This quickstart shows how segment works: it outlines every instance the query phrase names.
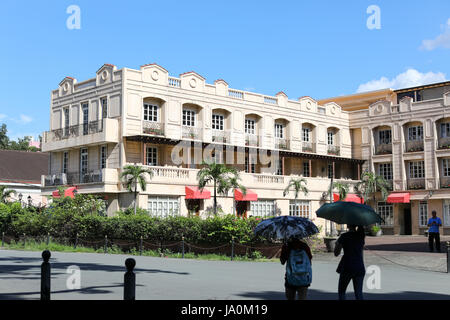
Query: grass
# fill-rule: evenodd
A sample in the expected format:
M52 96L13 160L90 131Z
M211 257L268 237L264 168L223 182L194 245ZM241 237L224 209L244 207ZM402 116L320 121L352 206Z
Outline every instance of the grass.
M89 247L78 246L75 248L71 245L66 245L51 241L48 244L44 241L38 241L32 240L15 242L13 239L11 242L4 244L3 249L30 251L41 251L48 250L56 252L89 253L105 253L103 248L96 249ZM230 256L215 254L197 254L189 252L185 252L184 259L192 259L216 261L230 261ZM146 256L166 258L182 258L182 253L174 252L167 249L163 250L143 250L142 256ZM251 257L247 256L234 256L233 261L274 262L279 261L279 259L269 259L262 256L260 252L256 251ZM138 249L133 248L129 251L125 252L118 246L107 247L107 254L118 254L141 255Z

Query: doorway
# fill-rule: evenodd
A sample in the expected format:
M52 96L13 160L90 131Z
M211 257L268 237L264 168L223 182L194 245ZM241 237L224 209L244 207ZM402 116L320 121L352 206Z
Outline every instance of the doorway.
M247 217L247 213L248 209L249 201L236 201L236 213L238 217L248 218Z
M189 216L196 215L194 216L199 216L201 208L201 206L203 202L201 199L190 199L185 201L187 202L186 204L188 211Z
M404 234L407 235L411 235L412 233L411 209L409 208L404 208L403 212Z

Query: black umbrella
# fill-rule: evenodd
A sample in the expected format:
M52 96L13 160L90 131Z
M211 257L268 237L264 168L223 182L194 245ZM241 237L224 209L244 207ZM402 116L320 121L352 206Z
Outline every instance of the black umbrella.
M339 224L356 225L365 226L373 224L380 223L384 221L379 214L378 214L369 206L352 202L337 201L339 202L328 203L324 204L316 211L317 217L318 217L333 221Z
M263 221L259 223L256 227L254 231L255 235L259 235L264 237L268 239L277 240L287 239L294 238L305 238L310 236L319 232L318 228L313 222L306 218L301 217L289 216L278 216L280 217L271 218Z

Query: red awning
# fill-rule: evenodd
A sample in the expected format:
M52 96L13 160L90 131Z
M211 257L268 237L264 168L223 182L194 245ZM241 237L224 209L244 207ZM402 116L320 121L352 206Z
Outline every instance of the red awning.
M240 189L235 189L235 200L240 201L257 201L257 194L254 192L248 189L247 188L245 196L243 193Z
M392 193L388 196L387 201L387 203L409 203L410 201L410 193Z
M333 193L333 200L334 202L338 201L353 202L361 204L363 204L364 201L363 198L362 198L355 194L347 194L346 198L344 200L340 200L339 197L339 195L335 193Z
M65 197L69 197L74 198L75 194L74 191L78 188L74 187L70 187L65 190L64 195ZM55 198L59 198L60 197L59 192L60 191L56 190L52 192L52 196Z
M185 188L185 192L186 194L185 199L209 199L211 198L211 194L210 191L204 190L201 191L197 188L199 187L194 187L186 186Z

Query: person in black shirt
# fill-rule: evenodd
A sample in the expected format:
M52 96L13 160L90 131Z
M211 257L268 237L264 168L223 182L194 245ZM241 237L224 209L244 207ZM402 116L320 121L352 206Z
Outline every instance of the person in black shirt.
M304 250L307 254L311 262L312 259L312 254L310 248L307 243L301 240L294 238L283 244L280 257L280 261L283 266L289 258L290 251L295 249L300 250ZM305 300L307 295L308 286L300 287L294 287L288 284L285 275L285 292L287 300L295 300L296 294L298 292L298 300Z
M355 297L358 301L363 299L363 281L365 274L365 268L363 258L363 251L365 235L363 226L348 225L349 231L341 235L336 242L334 253L336 256L340 255L342 249L344 250L344 254L337 268L336 272L340 274L338 289L339 300L345 300L346 290L350 281L352 280L354 289Z

